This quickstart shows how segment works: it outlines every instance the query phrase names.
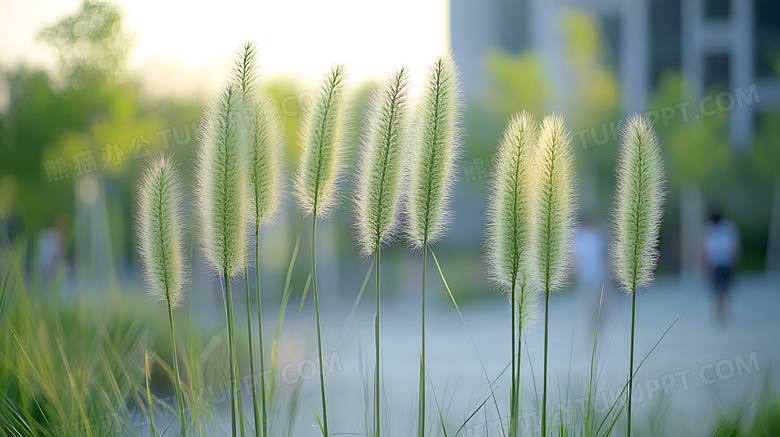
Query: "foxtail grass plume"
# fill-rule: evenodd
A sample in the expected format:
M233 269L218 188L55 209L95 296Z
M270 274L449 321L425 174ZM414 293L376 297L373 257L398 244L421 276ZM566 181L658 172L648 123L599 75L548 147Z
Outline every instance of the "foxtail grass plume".
M138 201L137 228L138 248L149 295L156 300L164 300L173 307L179 306L182 299L182 292L185 276L181 201L181 181L172 158L159 154L147 165L138 185Z
M418 415L418 436L425 435L426 406L425 401L425 282L428 244L436 241L444 234L448 220L447 206L455 176L454 161L458 153L460 113L460 94L457 73L451 54L447 53L436 59L428 74L424 87L415 106L415 123L410 156L407 208L407 236L413 248L422 249L423 259L421 337L421 350ZM379 386L377 373L375 385Z
M231 277L242 271L246 252L246 222L248 203L244 166L246 162L247 139L247 131L244 124L245 118L242 112L245 107L239 88L234 84L229 84L207 108L201 126L196 171L197 196L205 258L220 274Z
M415 112L416 129L411 156L407 212L408 216L408 235L412 245L417 248L421 248L428 243L436 241L444 234L448 220L447 206L455 176L454 161L458 153L460 113L460 93L456 68L450 54L445 54L437 59L429 71L425 85L419 97Z
M279 125L280 119L269 97L260 91L257 85L256 50L253 42L247 41L238 55L234 69L235 82L240 86L244 102L247 134L247 181L249 185L249 214L248 221L254 225L255 276L258 322L259 362L260 368L264 368L262 317L262 298L260 290L259 245L259 230L261 225L269 222L279 206L280 177L280 129ZM255 429L258 435L267 436L267 418L265 385L262 379L257 384L255 368L252 323L247 323ZM251 299L248 280L245 286L247 319L251 320ZM257 386L260 386L260 398L258 402Z
M632 296L630 341L630 365L627 407L627 436L632 435L632 403L634 364L634 347L636 308L636 287L646 287L652 283L658 255L657 247L660 225L663 213L664 191L664 172L660 145L650 122L644 116L638 115L630 118L622 125L616 168L616 195L613 216L613 230L615 237L611 248L615 266L615 275L621 288Z
M186 436L186 416L178 368L173 313L173 308L179 304L182 298L182 287L184 280L184 261L182 241L181 184L175 165L171 159L161 154L152 160L146 168L138 187L138 221L137 228L140 254L149 292L156 300L166 300L169 318L174 376L174 385L179 408L181 432L182 437Z
M376 248L386 242L396 223L404 156L407 139L407 103L408 75L406 70L402 68L385 82L372 98L366 119L367 127L361 148L356 201L356 225L359 252L366 256L372 254Z
M513 284L518 292L514 297L517 324L518 328L529 326L533 321L537 304L537 289L531 286L534 250L533 243L535 204L533 180L536 147L538 136L538 125L530 114L524 111L513 116L508 123L498 147L494 162L487 211L487 257L490 268L490 279L500 288L508 291L513 289Z
M339 64L333 67L325 76L319 89L313 106L305 119L301 136L302 155L300 165L295 178L295 192L305 213L315 216L315 219L328 214L336 204L337 196L337 181L340 175L343 158L344 138L343 131L344 125L346 72L345 67Z
M570 270L570 258L574 221L574 166L570 135L561 116L549 115L543 121L536 150L534 180L536 184L534 247L536 252L533 268L537 285L547 292L555 291L565 286Z
M248 161L249 203L249 222L257 225L261 225L269 222L278 209L280 201L281 171L280 157L281 141L280 117L269 96L259 90L257 84L256 49L253 42L247 41L234 65L234 77L241 90L244 100L244 111L248 140L245 144L249 147L246 156Z
M637 115L629 118L622 126L616 168L616 193L613 215L613 228L614 236L612 248L616 278L621 288L628 293L635 291L637 287L647 287L653 282L658 256L657 248L660 226L663 214L664 192L664 170L660 144L649 120L645 116Z
M490 277L500 288L508 290L515 283L526 283L531 265L528 259L533 253L532 246L534 204L532 180L534 157L538 134L538 127L532 116L525 111L513 116L508 123L498 147L493 167L490 196L488 202L487 218L488 226L486 247L490 269Z
M538 133L537 125L530 114L523 112L513 116L508 123L498 147L493 168L487 212L487 237L486 246L491 278L496 285L509 293L511 314L511 349L510 424L510 436L516 436L517 420L518 373L516 364L523 334L527 333L526 327L532 323L538 296L534 287L529 286L529 254L533 254L532 242L533 198L533 186L530 179Z
M247 123L250 137L248 158L249 168L248 172L250 187L250 222L260 225L270 222L279 208L281 187L281 130L279 123L278 112L267 95L258 95L253 103L247 107Z
M540 287L544 292L545 301L544 332L544 356L543 389L541 419L541 434L546 436L546 424L549 317L549 297L552 292L561 288L565 285L570 268L570 251L573 232L574 194L573 182L574 178L573 158L570 136L562 118L556 115L549 115L543 121L536 150L533 179L535 183L534 246L535 252L533 269L536 280L534 286Z
M257 89L256 84L257 80L256 53L256 47L253 41L246 41L242 49L237 53L238 57L234 62L233 75L236 83L240 89L241 93L246 97L253 97Z

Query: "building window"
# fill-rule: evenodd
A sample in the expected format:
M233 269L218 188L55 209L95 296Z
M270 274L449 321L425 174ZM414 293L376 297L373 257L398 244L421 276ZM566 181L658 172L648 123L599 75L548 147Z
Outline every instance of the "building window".
M730 4L731 0L704 0L704 17L708 19L719 19L728 18L730 14ZM746 1L744 0L737 0L740 1Z
M756 76L763 78L776 78L780 72L780 30L780 3L776 0L756 0L754 8L755 32L754 36L755 62Z
M512 54L518 54L524 51L528 44L527 27L528 19L527 20L528 9L527 0L501 0L499 3L499 28L501 44L503 48Z
M621 48L621 24L620 17L616 15L611 14L604 16L601 20L602 34L606 44L607 50L607 62L613 69L617 70L620 61L619 56Z
M730 56L727 54L712 54L704 56L704 75L703 88L704 92L723 91L728 89L729 85L729 72Z
M681 64L681 5L680 0L652 0L650 4L650 30L651 34L650 43L650 84L653 89L657 87L664 73L671 71L679 71Z

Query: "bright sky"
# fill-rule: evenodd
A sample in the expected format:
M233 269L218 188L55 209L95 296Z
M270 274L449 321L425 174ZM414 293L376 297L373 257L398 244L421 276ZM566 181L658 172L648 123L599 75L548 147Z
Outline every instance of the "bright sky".
M270 75L292 72L315 79L334 62L344 61L353 79L383 75L404 64L417 77L423 75L432 59L447 45L447 0L279 0L275 1L223 0L208 2L145 0L119 0L126 24L136 43L130 56L130 70L140 74L144 83L153 88L152 92L187 93L191 87L216 87L229 66L232 55L246 39L253 39L258 45L262 71ZM31 65L54 65L54 53L35 39L40 29L77 10L80 4L79 0L2 0L0 7L0 64L15 65L21 62Z

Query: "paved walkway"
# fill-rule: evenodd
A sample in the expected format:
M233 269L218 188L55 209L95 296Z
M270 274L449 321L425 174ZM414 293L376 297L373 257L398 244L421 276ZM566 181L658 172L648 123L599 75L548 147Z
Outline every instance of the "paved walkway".
M780 394L780 378L770 373L770 367L780 362L780 280L769 281L764 276L744 276L736 283L727 321L723 326L715 322L712 298L703 284L682 285L677 279L662 279L649 290L640 290L637 300L636 364L660 341L638 372L634 396L637 427L646 428L662 425L674 426L664 432L698 436L717 426L716 414L749 405L765 384L774 395ZM353 326L343 326L353 302L333 302L323 307L324 341L331 432L365 433L364 411L372 398L373 358L373 293L368 288ZM588 372L594 337L595 313L599 291L571 290L550 298L549 392L548 413L559 423L560 405L566 405L568 426L580 420L588 387ZM450 436L485 397L487 382L466 329L452 305L431 299L427 320L427 366ZM381 326L382 373L386 436L412 436L416 428L417 395L419 364L419 302L412 296L382 303ZM630 297L613 294L602 316L597 350L599 385L595 395L597 410L603 413L618 396L627 379L630 319ZM316 352L311 314L305 311L287 316L280 361L290 363L289 374L303 382L303 407L297 421L299 435L317 435L316 423L306 404L307 400L319 412L319 383L312 365ZM496 378L510 361L509 312L501 298L462 303L461 310L490 378ZM543 321L540 316L533 325L523 353L523 427L530 432L538 427L532 368L540 395L543 364ZM459 434L466 436L491 435L501 433L492 401ZM506 420L509 375L501 379L496 393L502 416ZM441 428L432 393L428 390L428 425L436 430Z

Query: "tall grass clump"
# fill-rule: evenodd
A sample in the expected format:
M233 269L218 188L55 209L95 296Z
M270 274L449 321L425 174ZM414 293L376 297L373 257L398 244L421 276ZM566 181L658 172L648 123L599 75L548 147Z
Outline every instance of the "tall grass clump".
M256 293L258 317L259 359L261 375L264 367L262 317L259 266L259 234L260 226L269 222L279 208L280 178L280 131L278 114L268 97L257 89L256 78L256 50L253 42L247 42L240 54L234 70L237 83L240 84L244 99L247 135L249 140L246 144L248 148L246 155L248 164L247 177L249 197L248 222L254 226L255 267ZM260 385L260 401L258 406L256 374L254 367L254 356L251 320L249 285L246 280L247 323L255 423L255 428L258 435L267 435L267 417L265 383L261 378Z
M169 319L175 387L181 422L181 435L186 436L185 412L178 367L173 314L173 309L181 303L183 286L185 278L181 201L181 181L171 158L167 158L161 154L148 164L138 186L138 202L137 225L138 248L149 295L156 300L164 300L167 305Z
M316 228L317 220L328 216L337 203L337 183L343 163L343 132L344 126L346 71L344 65L336 65L327 72L317 94L313 107L308 113L302 129L301 138L302 155L298 171L295 178L295 192L302 208L306 214L312 216L312 280L316 322L319 359L320 382L323 416L321 428L324 435L328 435L326 400L322 364L322 346L316 270Z
M398 72L391 76L373 96L366 119L367 126L361 149L356 201L356 226L359 252L366 257L374 253L376 268L375 362L375 407L374 428L376 437L380 435L380 415L379 376L380 360L379 333L380 287L380 252L382 245L386 244L395 226L398 213L400 187L402 176L404 155L407 139L407 102L408 74L402 67Z
M415 109L415 131L411 153L407 210L408 216L408 236L413 248L422 250L423 258L421 351L419 401L418 435L423 436L425 427L425 280L428 245L436 241L444 235L449 216L447 206L455 176L454 163L458 148L461 111L460 95L457 71L451 56L448 52L435 60L427 75L426 81Z
M246 249L246 220L249 203L244 168L248 141L243 112L244 107L241 89L231 82L206 109L199 134L199 144L196 169L197 199L204 257L223 279L228 337L228 352L233 436L239 426L243 436L243 424L241 408L240 385L236 383L237 361L235 355L235 340L233 322L231 279L241 273L245 263Z
M660 144L650 121L642 115L636 115L629 118L622 126L616 166L616 191L613 214L613 240L611 250L614 260L615 276L621 290L632 295L630 357L630 365L627 412L627 435L631 436L632 410L633 366L636 295L637 287L647 287L653 282L658 256L658 242L660 226L663 214L664 192L664 170Z
M515 437L517 433L518 417L518 404L520 363L519 358L523 329L531 324L536 310L538 293L530 283L530 256L533 252L531 239L534 213L532 176L534 155L538 134L538 128L531 115L524 111L510 118L499 145L494 162L487 213L487 234L486 249L491 279L500 289L509 291L511 311L511 364L512 380L510 390L510 436Z
M535 155L534 174L532 178L535 184L535 198L534 245L535 253L533 267L536 285L544 291L545 298L544 329L544 359L541 434L546 436L547 373L549 306L549 294L565 286L570 272L570 251L573 232L574 208L574 166L570 135L561 116L551 114L543 120Z

